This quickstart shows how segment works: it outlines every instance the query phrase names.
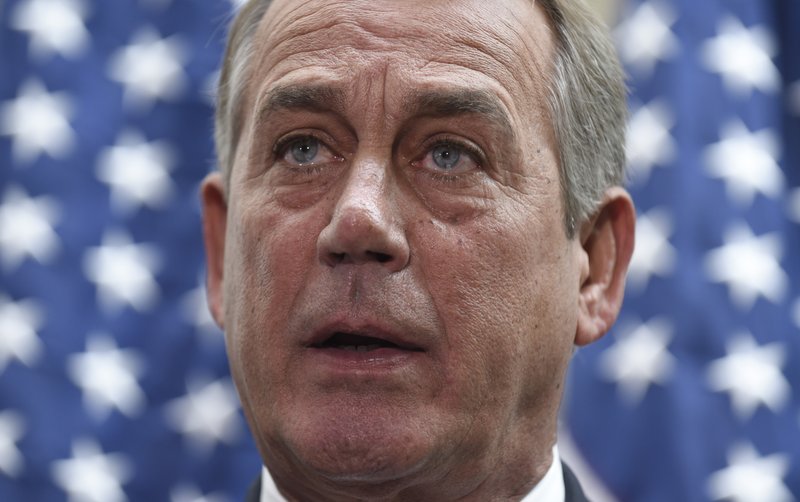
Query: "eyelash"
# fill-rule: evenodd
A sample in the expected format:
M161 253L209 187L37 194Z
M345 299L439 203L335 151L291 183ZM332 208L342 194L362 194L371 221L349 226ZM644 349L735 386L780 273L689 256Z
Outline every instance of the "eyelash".
M324 145L327 145L322 139L312 134L295 134L287 136L278 139L273 147L272 152L276 159L284 155L288 152L288 148L294 143L303 139L312 138Z

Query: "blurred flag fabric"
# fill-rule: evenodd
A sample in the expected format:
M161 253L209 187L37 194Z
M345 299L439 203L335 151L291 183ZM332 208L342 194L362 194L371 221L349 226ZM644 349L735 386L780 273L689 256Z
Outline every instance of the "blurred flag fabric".
M212 165L212 94L226 29L235 2L223 0L8 0L0 3L0 501L240 501L259 464L227 371L222 338L205 310L197 186ZM631 125L628 143L632 191L639 211L637 247L620 324L601 342L576 353L563 417L576 446L601 481L618 501L788 501L800 498L800 226L800 6L789 0L630 1L615 33L631 77Z
M787 0L637 0L626 3L614 34L629 76L631 114L627 144L631 191L638 211L636 246L620 320L604 341L578 352L573 362L563 416L574 443L588 466L619 501L691 501L783 502L800 499L800 3Z
M212 92L234 3L221 0L21 0L0 2L0 388L0 501L240 501L249 483L260 473L260 462L247 431L228 372L221 333L214 327L205 305L198 183L213 166Z

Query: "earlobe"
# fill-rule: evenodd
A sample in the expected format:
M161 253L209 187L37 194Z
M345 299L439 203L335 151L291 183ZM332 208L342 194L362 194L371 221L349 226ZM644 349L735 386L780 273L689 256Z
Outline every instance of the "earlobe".
M621 307L624 291L626 272L633 252L635 228L635 210L629 194L622 187L613 187L607 191L603 200L596 213L582 225L580 237L585 263L579 295L578 320L574 345L582 346L593 342L602 337L615 321Z
M224 290L223 286L224 272L224 254L227 218L227 205L222 177L218 171L208 175L201 184L201 199L203 218L203 231L206 256L207 274L206 284L207 288L208 306L215 321L224 331Z

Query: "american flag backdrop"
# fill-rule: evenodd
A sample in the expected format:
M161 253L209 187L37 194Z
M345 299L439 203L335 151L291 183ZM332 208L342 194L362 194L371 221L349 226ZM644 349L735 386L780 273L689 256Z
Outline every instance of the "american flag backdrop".
M227 24L236 2L219 0L0 0L0 501L239 501L260 466L229 378L222 339L206 311L197 187L213 164L211 102ZM715 500L782 502L800 498L800 100L800 4L792 0L630 0L614 33L631 78L630 185L639 212L637 245L620 322L604 340L575 354L562 420L586 463L619 501L692 501Z
M640 0L627 3L615 33L619 51L629 73L631 115L627 142L631 190L638 212L636 246L620 320L610 334L596 346L579 351L574 360L564 416L575 444L596 474L620 501L690 501L785 502L800 499L800 2L788 0Z
M0 19L0 366L0 501L237 501L261 469L228 374L221 333L214 327L205 305L198 183L213 165L212 128L212 93L233 4L220 0L22 0L4 2Z

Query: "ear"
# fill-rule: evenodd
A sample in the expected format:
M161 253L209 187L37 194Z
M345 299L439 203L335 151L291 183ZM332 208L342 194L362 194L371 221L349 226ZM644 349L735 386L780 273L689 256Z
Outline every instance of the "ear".
M606 333L615 321L620 309L624 293L625 277L634 247L635 223L635 211L631 198L622 187L613 187L607 191L599 208L581 227L579 237L585 258L581 279L578 321L574 345L582 346L596 341Z
M227 216L227 205L222 177L218 171L208 175L203 181L201 187L201 199L203 218L203 229L207 271L207 298L209 308L214 319L220 328L224 330L224 296L223 292L224 256Z

